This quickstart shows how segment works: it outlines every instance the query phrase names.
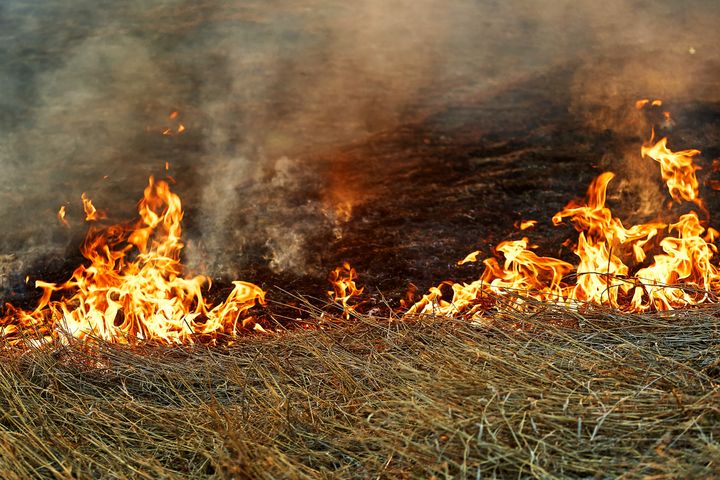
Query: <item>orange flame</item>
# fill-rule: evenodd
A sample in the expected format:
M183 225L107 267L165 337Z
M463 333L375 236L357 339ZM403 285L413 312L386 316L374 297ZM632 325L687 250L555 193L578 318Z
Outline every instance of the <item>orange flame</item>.
M656 107L662 106L663 103L661 99L656 99L651 101L650 99L640 99L635 102L635 108L639 110L643 108L648 105L650 105Z
M693 158L699 154L700 150L690 149L674 153L667 148L667 138L663 138L651 146L643 146L641 152L643 157L648 156L660 164L662 177L666 184L673 199L677 202L688 201L697 202L699 184L695 172L701 168L693 164Z
M350 305L349 301L354 297L360 296L363 292L364 288L357 288L355 281L358 277L356 271L345 261L342 266L335 268L330 274L329 280L332 286L333 290L327 292L333 301L338 302L342 305L345 318L349 319L351 312L355 311L356 306Z
M695 211L683 215L669 226L659 221L625 227L606 205L607 188L615 174L606 171L590 184L586 198L583 202L572 201L551 219L556 226L568 218L579 233L574 253L579 259L576 266L552 257L540 257L533 252L528 239L502 242L495 250L504 257L502 263L495 258L484 259L485 268L479 280L468 284L445 282L433 288L408 310L407 314L463 315L476 318L502 298L511 308L523 308L529 298L577 307L584 304L606 305L631 311L668 310L716 300L720 287L720 270L711 261L717 249L713 242L718 235L716 230L703 227ZM693 202L702 209L696 172L699 168L692 161L700 152L694 149L673 152L667 148L667 139L663 138L651 146L642 146L641 155L657 161L670 194L676 202ZM442 288L448 286L452 287L452 300L444 300ZM642 108L650 100L640 100L635 106Z
M179 111L173 111L169 114L169 118L175 126L166 127L162 127L161 131L162 135L167 136L172 136L175 134L179 135L186 131L187 127L179 121Z
M63 333L80 338L92 337L120 343L130 343L146 340L162 343L191 343L197 340L216 340L218 334L234 335L241 327L258 327L247 311L257 303L264 303L264 291L248 282L233 281L234 288L224 302L214 307L204 300L202 289L210 281L205 277L184 278L180 261L182 211L180 199L164 181L156 181L151 177L138 207L140 219L133 224L90 229L80 251L90 264L79 266L68 281L59 285L37 280L35 286L44 290L36 310L29 312L7 305L7 314L0 323L0 335L18 344L26 333L35 332L41 335L41 342L49 341ZM61 300L51 300L54 293L63 293Z
M535 220L522 220L524 221L519 221L515 223L515 227L521 230L525 230L533 227L539 223Z
M69 227L69 224L65 217L66 217L66 208L63 204L59 209L57 215L58 220L60 221L63 226L68 227Z
M457 262L457 265L462 265L468 263L476 262L479 259L477 258L480 253L480 251L474 251L470 253L465 257L465 258Z
M86 216L85 221L95 221L100 220L106 218L105 214L101 212L97 211L93 203L84 192L81 194L81 198Z

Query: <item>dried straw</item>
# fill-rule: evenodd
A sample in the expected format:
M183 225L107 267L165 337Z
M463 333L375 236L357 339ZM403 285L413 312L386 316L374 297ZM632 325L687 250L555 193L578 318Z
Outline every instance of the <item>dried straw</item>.
M0 478L417 478L697 478L720 477L720 308L714 306L679 312L634 315L599 309L577 312L539 304L531 312L494 314L481 323L425 317L405 320L359 317L318 330L291 329L280 335L244 337L233 346L189 349L78 344L23 352L5 351L0 370Z

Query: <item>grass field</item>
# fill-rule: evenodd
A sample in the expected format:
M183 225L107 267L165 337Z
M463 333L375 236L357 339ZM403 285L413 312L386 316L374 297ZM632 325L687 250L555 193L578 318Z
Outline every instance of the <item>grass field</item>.
M483 325L431 317L397 320L360 317L327 324L320 330L293 329L278 335L242 337L234 346L190 349L77 344L23 352L5 351L0 373L0 477L5 478L613 478L720 478L720 310L716 307L661 314L634 315L605 311L579 313L540 305L534 313L492 315Z

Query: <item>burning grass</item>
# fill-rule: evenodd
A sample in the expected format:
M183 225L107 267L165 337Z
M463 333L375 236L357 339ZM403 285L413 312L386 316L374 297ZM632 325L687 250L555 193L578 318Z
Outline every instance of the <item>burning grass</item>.
M295 329L276 336L258 335L241 338L231 347L145 347L79 342L5 355L0 376L2 410L1 465L3 478L202 478L407 478L614 477L691 478L720 476L720 311L717 306L649 314L624 314L602 308L581 314L539 303L523 314L497 313L485 325L429 317L394 320L355 316L319 330Z

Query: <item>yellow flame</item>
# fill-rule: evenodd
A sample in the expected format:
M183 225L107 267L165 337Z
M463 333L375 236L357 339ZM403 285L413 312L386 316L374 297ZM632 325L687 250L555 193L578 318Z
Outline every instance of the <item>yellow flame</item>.
M80 338L94 337L114 342L129 343L146 340L162 343L191 343L198 340L215 341L218 334L234 335L240 327L255 328L255 320L247 311L257 303L264 303L265 292L254 284L239 281L233 282L234 287L223 303L213 306L204 300L202 289L211 282L203 275L185 279L180 261L182 210L180 199L164 181L156 181L151 177L138 208L140 219L133 224L90 229L80 251L90 264L78 266L69 280L60 285L36 280L36 286L44 291L36 309L30 312L7 305L7 316L2 319L0 335L11 336L24 332L38 332L47 340L58 337L61 332ZM51 299L55 293L63 294L60 300ZM84 197L87 213L90 202ZM20 334L13 341L21 342Z
M476 262L477 258L480 253L480 251L475 251L470 253L465 257L465 258L457 262L457 265L462 265L466 263Z
M81 193L81 199L83 204L83 208L86 215L85 221L96 221L105 218L105 214L97 210L85 192Z
M356 306L351 305L349 302L353 297L357 297L363 293L364 288L358 288L356 284L357 274L354 268L351 267L349 263L345 262L340 267L336 267L330 274L329 280L333 289L327 292L332 300L341 304L343 308L343 314L347 320L350 316L351 312L355 311Z
M502 242L496 249L499 257L484 260L485 269L479 280L468 284L445 282L433 288L408 310L408 314L425 314L478 316L502 299L506 307L523 308L527 298L575 306L587 303L610 306L632 311L667 310L716 300L716 293L720 291L720 271L711 261L717 250L713 242L719 234L715 229L703 227L696 212L685 213L674 223L652 222L625 227L606 205L607 187L614 177L614 173L606 172L593 179L584 201L572 201L551 219L557 225L568 219L579 233L574 252L578 259L575 265L550 257L541 257L534 253L528 239ZM657 161L669 193L676 202L692 202L703 208L698 195L697 166L692 162L700 151L692 149L674 152L667 148L667 139L663 138L650 146L642 146L641 155ZM452 288L452 297L449 301L443 298L448 286ZM650 101L642 100L635 105L641 108ZM467 257L473 258L477 251Z
M641 152L643 157L647 156L660 163L662 178L666 183L671 196L676 202L689 201L695 202L698 197L699 184L695 172L701 168L697 166L693 163L693 158L701 152L695 149L690 149L677 152L674 153L667 148L667 138L663 138L651 146L643 146Z
M66 219L66 208L63 204L59 209L57 215L58 220L60 221L63 226L68 227L69 227L69 224Z
M535 220L523 220L525 221L516 222L515 227L521 230L525 230L533 227L539 223Z

